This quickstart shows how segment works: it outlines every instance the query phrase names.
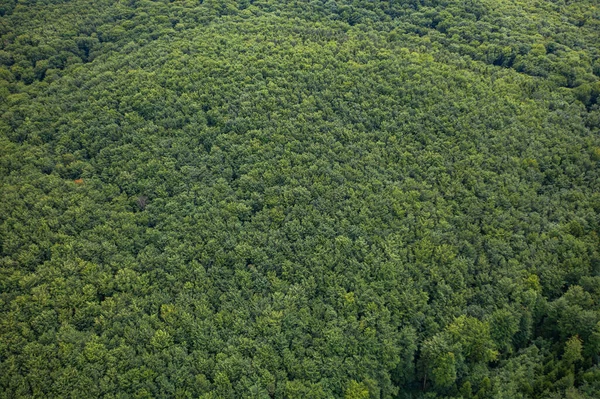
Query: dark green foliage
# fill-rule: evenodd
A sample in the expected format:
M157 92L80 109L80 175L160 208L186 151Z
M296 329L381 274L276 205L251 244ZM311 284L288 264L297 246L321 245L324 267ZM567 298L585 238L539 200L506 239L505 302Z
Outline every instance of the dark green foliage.
M0 397L213 398L594 398L600 396L600 85L600 10L594 1L212 1L38 1L0 2Z

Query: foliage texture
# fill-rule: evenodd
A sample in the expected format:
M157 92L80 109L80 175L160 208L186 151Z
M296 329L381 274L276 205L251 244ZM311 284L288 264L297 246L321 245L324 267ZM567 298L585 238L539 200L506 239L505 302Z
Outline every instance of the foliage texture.
M600 392L600 9L596 0L321 0L159 1L137 0L0 0L0 398L499 398L599 398Z

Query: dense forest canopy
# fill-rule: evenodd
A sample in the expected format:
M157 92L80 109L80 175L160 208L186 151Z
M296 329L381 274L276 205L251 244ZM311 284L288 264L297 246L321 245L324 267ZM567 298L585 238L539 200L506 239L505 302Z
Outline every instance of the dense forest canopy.
M599 398L600 388L600 7L596 0L332 0L294 1L0 0L0 398L480 398Z

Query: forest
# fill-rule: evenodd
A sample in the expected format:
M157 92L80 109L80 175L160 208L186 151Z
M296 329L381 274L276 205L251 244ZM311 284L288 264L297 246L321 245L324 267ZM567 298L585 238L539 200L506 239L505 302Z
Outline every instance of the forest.
M389 399L600 399L600 2L591 0L0 0L0 398Z

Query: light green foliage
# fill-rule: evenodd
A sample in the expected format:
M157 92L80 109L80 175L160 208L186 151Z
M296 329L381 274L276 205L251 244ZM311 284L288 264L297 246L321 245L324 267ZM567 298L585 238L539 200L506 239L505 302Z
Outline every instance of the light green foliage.
M450 352L446 352L448 353L443 353L435 360L432 371L432 378L436 386L444 388L452 386L455 381L457 377L456 372L456 362L454 353Z
M489 362L496 359L498 352L494 349L495 345L490 336L490 328L488 323L480 321L476 318L465 316L461 316L448 326L447 330L452 340L462 348L461 352L469 359L475 362Z
M369 399L369 391L367 386L363 383L359 383L352 379L349 383L344 395L344 399Z
M563 360L568 364L571 365L577 361L583 360L582 353L582 341L577 336L573 336L566 342L563 356Z

